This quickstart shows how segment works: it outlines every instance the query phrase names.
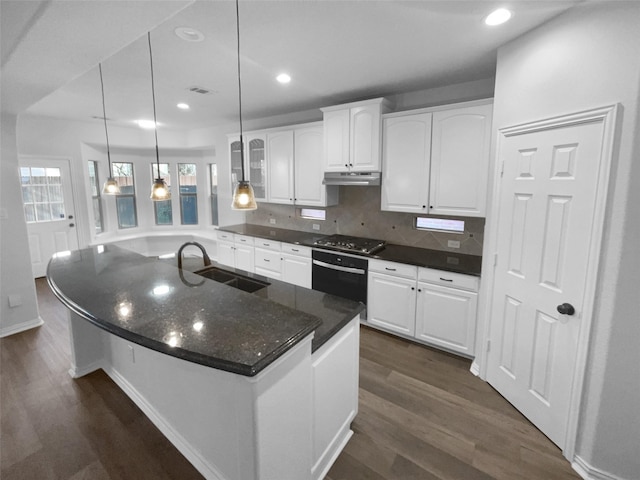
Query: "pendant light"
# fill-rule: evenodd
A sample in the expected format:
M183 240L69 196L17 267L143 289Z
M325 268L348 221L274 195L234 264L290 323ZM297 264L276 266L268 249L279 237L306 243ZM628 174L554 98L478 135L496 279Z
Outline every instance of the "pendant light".
M103 79L101 64L99 64L99 70L101 85L102 98L103 116L105 131L107 150L108 161L109 175L103 186L102 193L109 195L115 195L120 194L120 188L118 184L115 180L112 175L112 171L110 155L110 151L108 135L105 102Z
M153 102L154 124L155 146L157 170L158 177L155 179L151 189L150 199L154 201L161 201L168 200L172 197L169 188L164 180L160 175L159 150L158 146L157 129L156 106L155 98L154 77L150 32L148 32L148 41L150 61L152 95Z
M256 210L257 206L253 189L249 182L245 178L245 169L244 146L242 120L242 104L241 85L240 62L240 39L239 16L239 1L236 0L236 15L237 37L237 58L239 111L240 135L241 172L242 178L238 183L234 191L231 208L235 210Z

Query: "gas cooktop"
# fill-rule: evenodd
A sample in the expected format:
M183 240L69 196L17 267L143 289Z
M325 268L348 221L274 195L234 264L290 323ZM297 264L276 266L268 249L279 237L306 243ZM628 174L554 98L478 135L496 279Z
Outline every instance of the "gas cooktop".
M371 239L340 235L332 235L315 241L314 244L316 246L333 250L371 255L384 249L386 242L382 240Z

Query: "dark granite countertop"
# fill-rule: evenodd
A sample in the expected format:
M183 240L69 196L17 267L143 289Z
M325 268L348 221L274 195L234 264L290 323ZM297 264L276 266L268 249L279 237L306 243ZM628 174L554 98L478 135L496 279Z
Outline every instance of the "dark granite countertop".
M482 256L472 255L453 252L392 244L387 244L383 250L373 255L359 254L362 256L401 263L477 276L481 275ZM239 224L220 228L224 231L290 243L300 244L323 250L322 246L313 246L314 241L326 235L283 229L279 229L256 225L246 224ZM359 255L358 252L353 252L354 255Z
M479 256L436 250L390 244L387 244L384 249L371 257L377 259L420 266L430 268L454 272L477 276L480 276L481 271L482 257Z
M47 279L57 297L70 309L106 331L151 349L189 361L247 376L254 376L314 330L313 351L319 347L364 309L363 304L254 275L249 276L269 281L269 286L253 294L247 293L176 267L169 262L146 257L112 245L102 245L54 257L48 265Z
M299 244L311 246L315 240L327 236L322 234L299 231L248 224L238 224L224 227L219 227L219 230L238 234L245 235L293 244Z

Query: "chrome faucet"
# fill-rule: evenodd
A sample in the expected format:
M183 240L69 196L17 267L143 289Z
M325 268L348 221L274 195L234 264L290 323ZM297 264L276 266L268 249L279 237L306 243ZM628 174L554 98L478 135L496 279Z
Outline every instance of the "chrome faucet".
M200 243L194 242L185 242L179 249L177 254L178 258L178 268L182 270L182 251L186 246L193 245L197 247L202 251L204 262L204 266L211 266L211 261L204 247Z

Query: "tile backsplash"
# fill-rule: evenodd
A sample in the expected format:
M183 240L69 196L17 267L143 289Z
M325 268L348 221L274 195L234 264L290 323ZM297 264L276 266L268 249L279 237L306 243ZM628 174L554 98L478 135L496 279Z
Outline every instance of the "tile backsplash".
M450 217L459 220L465 220L465 232L460 234L416 230L413 226L415 214L380 211L381 187L364 187L340 186L340 205L326 208L326 221L303 219L298 214L299 206L260 203L257 210L247 213L246 223L301 231L348 235L385 240L390 243L476 255L482 255L485 219L472 217ZM448 248L448 240L460 241L460 248ZM313 224L320 224L320 230L313 230ZM269 222L275 218L275 225Z

